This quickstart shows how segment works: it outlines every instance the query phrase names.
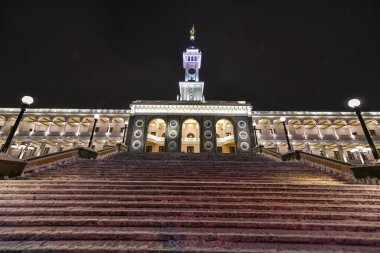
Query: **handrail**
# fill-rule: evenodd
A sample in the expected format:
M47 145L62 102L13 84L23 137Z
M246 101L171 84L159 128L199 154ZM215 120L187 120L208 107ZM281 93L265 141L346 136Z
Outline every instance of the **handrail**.
M307 163L313 166L332 171L336 173L340 173L349 178L355 179L355 177L352 168L352 164L313 154L312 154L297 150L293 152L287 153L283 155L277 152L259 146L260 153L269 157L273 159L284 161L291 161L298 160L302 162Z
M79 157L79 148L73 148L75 149L71 149L58 152L30 158L24 160L28 163L27 164L23 172L27 172L32 170L38 167L46 165L51 165L64 160L66 161L69 160Z
M282 162L283 158L282 155L280 153L267 149L260 145L259 147L260 153L265 155L269 157L277 160L281 160Z
M118 147L118 151L121 152L127 152L128 151L128 147L124 144L123 143L119 143L115 145Z
M98 151L98 155L97 158L102 159L108 157L113 154L119 152L119 147L115 146L111 147L108 147L104 149Z
M342 173L352 178L355 177L351 168L353 167L352 164L348 163L317 155L308 153L301 151L296 151L293 153L298 153L298 160L315 165L323 166L337 171Z

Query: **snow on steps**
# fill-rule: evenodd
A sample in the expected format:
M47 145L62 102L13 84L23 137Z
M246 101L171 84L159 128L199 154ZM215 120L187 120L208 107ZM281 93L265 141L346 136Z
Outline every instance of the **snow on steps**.
M204 155L193 156L178 154L160 154L156 160L152 154L121 154L109 159L99 161L85 160L70 164L62 165L25 175L17 180L0 181L0 251L45 252L263 252L380 252L380 188L376 186L354 184L300 163L277 162L258 156L237 155L228 157Z

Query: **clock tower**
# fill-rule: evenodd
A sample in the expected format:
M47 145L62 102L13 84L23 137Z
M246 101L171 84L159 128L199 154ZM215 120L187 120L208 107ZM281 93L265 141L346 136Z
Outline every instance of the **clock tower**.
M179 100L184 101L204 101L203 90L204 86L204 82L199 82L199 72L201 65L201 60L202 54L199 49L196 48L194 44L195 38L195 30L194 25L190 31L190 46L183 53L183 67L185 71L185 81L179 82L180 94Z

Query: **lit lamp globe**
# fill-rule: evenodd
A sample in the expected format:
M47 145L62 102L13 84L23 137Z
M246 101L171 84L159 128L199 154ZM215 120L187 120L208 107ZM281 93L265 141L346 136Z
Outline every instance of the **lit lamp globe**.
M255 122L251 125L254 127L258 126L257 125Z
M283 122L287 121L286 120L286 118L284 117L280 117L280 121Z
M27 105L28 105L32 104L34 100L33 99L31 96L25 96L23 97L22 98L22 102Z
M360 106L360 100L356 99L351 99L350 101L349 99L348 106L352 108L356 108Z
M100 117L100 115L99 114L95 114L94 117L94 119L98 120Z

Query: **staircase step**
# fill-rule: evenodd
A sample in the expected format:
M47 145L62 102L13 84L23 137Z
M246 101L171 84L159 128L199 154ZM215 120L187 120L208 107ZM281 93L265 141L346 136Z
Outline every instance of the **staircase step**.
M380 244L380 190L377 186L361 185L298 162L278 162L259 155L241 154L224 156L220 154L119 154L105 160L78 160L73 163L41 169L13 180L0 181L0 251L13 252L113 252L120 251L143 252L336 252L379 252Z

